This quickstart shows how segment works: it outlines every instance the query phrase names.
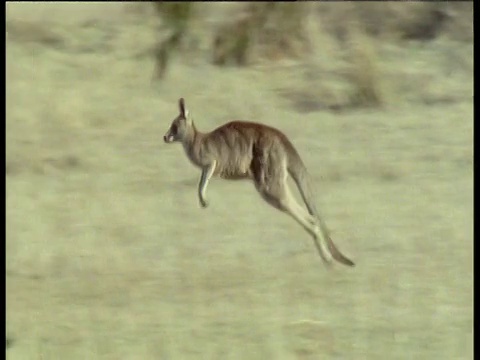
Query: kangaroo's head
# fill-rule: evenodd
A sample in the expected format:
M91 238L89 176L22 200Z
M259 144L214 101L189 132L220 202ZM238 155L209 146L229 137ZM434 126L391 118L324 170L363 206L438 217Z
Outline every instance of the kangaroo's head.
M179 98L179 107L180 113L172 122L170 127L164 136L164 140L166 143L181 142L188 136L191 131L193 123L188 111L185 107L185 103L183 98Z

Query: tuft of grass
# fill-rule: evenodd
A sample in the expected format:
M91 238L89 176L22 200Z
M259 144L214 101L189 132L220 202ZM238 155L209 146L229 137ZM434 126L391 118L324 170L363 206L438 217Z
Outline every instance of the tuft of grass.
M20 43L38 44L47 47L62 48L65 44L63 37L51 29L50 25L43 22L23 20L16 19L14 20L10 20L6 22L6 35L8 40Z
M473 37L473 2L467 2L354 2L341 4L324 2L318 5L320 20L324 23L328 31L338 38L344 37L350 22L357 21L364 28L367 34L374 37L401 40L415 40L426 41L433 40L442 34L466 41L471 41Z
M310 52L311 46L308 32L306 26L308 20L310 4L306 3L288 2L273 2L267 10L263 26L260 30L258 40L260 48L261 54L268 59L275 60L285 57L301 58Z
M238 66L245 66L249 64L254 35L254 29L252 25L252 19L247 16L243 16L224 24L219 27L214 35L212 47L212 63L219 66L224 66L230 64L234 64Z
M381 74L373 41L368 36L368 35L357 26L352 26L349 33L349 37L346 43L347 47L347 70L346 74L347 80L351 86L351 91L349 97L350 106L357 107L378 107L383 105L385 101L384 91L381 81Z
M473 43L473 1L471 2L467 1L463 2L450 2L446 3L448 14L448 20L445 26L445 31L446 35L454 40L469 43Z
M171 57L174 51L176 51L180 49L189 30L191 20L194 13L194 3L190 2L154 2L153 5L155 10L162 22L162 27L167 30L168 35L159 42L155 50L155 57L156 65L154 74L154 78L163 78L165 74Z
M254 58L263 58L271 60L277 60L283 58L300 58L309 53L311 46L307 29L305 25L309 12L309 3L298 3L260 2L258 3L247 3L239 16L219 26L214 35L213 48L213 63L217 65L224 65L233 63L240 66L248 64Z

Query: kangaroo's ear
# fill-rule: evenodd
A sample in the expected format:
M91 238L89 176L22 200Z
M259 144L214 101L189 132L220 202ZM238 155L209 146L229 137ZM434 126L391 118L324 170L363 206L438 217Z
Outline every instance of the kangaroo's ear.
M187 120L187 123L191 123L192 122L189 110L185 107L185 103L183 98L180 98L179 100L179 104L180 114L183 118Z
M180 115L185 118L186 118L185 113L186 112L185 109L185 105L184 98L180 98L179 101L179 105Z
M187 124L192 124L192 118L189 110L185 108L184 111L184 117L186 120Z

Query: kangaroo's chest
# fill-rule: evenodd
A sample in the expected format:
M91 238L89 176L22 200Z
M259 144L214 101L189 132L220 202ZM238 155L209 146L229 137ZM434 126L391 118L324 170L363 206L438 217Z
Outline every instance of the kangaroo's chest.
M228 180L237 180L250 178L251 174L251 157L247 156L237 156L233 155L228 157L220 157L220 161L217 162L217 168L216 166L215 176Z
M210 165L214 161L216 161L216 166L213 176L228 180L237 180L250 178L251 174L251 164L252 158L251 153L246 145L239 148L231 148L211 146L193 146L190 144L184 144L185 153L192 164L200 168Z
M250 178L251 174L250 170L242 170L234 169L236 170L230 169L221 169L223 170L216 171L214 175L220 178L227 180L239 180L246 179Z

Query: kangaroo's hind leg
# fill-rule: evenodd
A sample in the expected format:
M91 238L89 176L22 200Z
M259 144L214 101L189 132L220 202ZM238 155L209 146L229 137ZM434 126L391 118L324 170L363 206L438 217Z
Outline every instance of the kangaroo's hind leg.
M258 162L254 159L252 166L253 179L257 190L265 201L277 209L289 215L295 220L313 237L315 245L322 259L327 263L331 263L332 257L327 247L323 246L325 242L318 242L319 229L314 218L304 209L300 206L291 193L287 181L287 169L285 164L279 167L271 167L265 166L267 162Z
M285 185L284 189L286 194L286 205L287 213L291 216L305 228L305 230L311 234L313 238L315 246L319 254L325 263L329 264L332 262L332 258L331 253L325 241L321 236L320 229L316 221L295 199L291 193L288 185L285 181ZM302 222L306 220L307 226Z

